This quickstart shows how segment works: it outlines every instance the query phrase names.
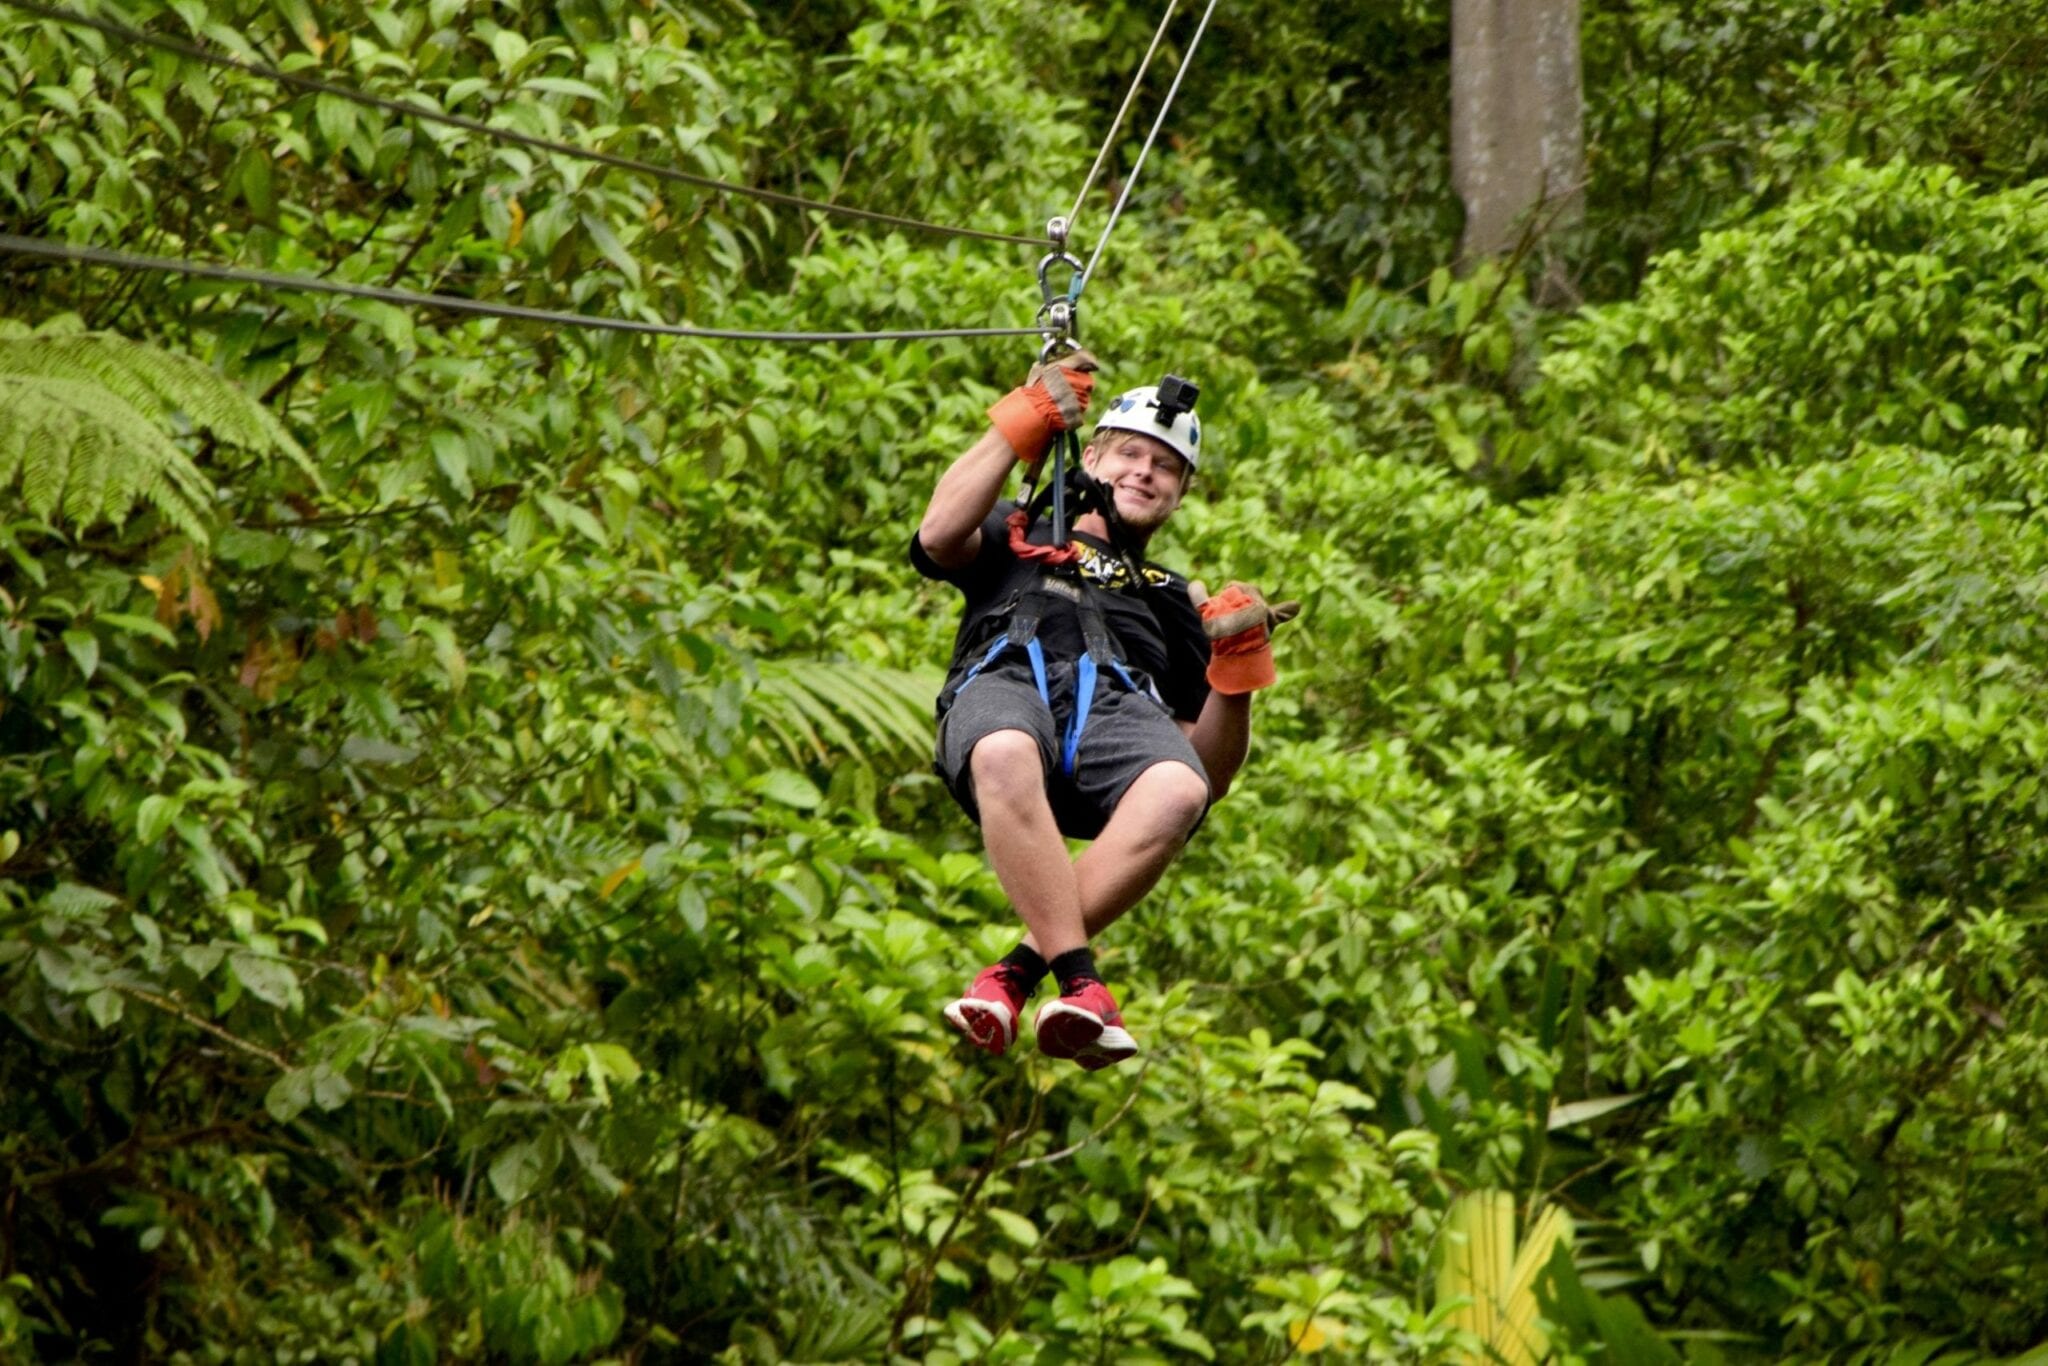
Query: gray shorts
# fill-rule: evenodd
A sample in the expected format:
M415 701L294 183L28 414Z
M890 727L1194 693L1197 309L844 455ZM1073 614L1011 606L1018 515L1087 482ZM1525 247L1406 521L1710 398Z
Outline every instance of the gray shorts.
M1049 801L1061 832L1071 838L1092 839L1098 835L1127 790L1144 771L1161 762L1181 762L1208 781L1200 758L1165 706L1148 693L1133 692L1113 678L1099 679L1077 750L1073 775L1063 772L1063 751L1073 708L1073 664L1055 663L1047 669L1051 708L1040 695L1026 660L1007 660L979 675L958 693L939 725L935 766L963 810L979 824L969 760L974 746L992 732L1015 729L1032 735L1038 744Z

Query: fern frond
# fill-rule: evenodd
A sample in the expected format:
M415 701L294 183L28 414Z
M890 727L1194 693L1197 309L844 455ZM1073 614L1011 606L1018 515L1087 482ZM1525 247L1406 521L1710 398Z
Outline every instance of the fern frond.
M120 523L134 503L134 489L176 527L201 540L206 539L202 515L214 492L202 473L163 431L103 387L87 381L0 373L0 431L12 434L0 440L0 487L19 471L25 505L34 517L47 518L61 508L67 518L83 525L103 518Z
M0 381L0 490L12 485L22 468L26 454L27 428L25 418L10 415L7 406L4 381Z
M26 416L27 432L22 479L24 502L30 513L40 519L47 519L57 507L68 476L72 441L77 425L77 416L70 408L54 403L30 410Z
M164 466L151 469L142 491L142 498L165 519L195 541L205 545L211 538L194 503L187 494L177 488Z
M0 337L0 374L35 375L97 384L159 427L181 420L226 442L253 450L279 452L292 461L316 486L321 482L311 460L270 411L213 368L194 357L140 343L112 333L55 332L45 329L30 337Z
M865 719L878 735L891 736L909 752L921 753L929 748L932 737L932 703L943 681L937 670L901 670L869 665L822 664L812 666L811 679L813 690L822 700L850 719Z
M860 688L849 687L834 692L830 700L841 712L892 744L915 749L921 732L929 730L928 724L908 718L887 698L880 698Z
M122 509L130 508L142 498L145 487L149 484L152 465L147 459L109 459L101 500L105 506ZM211 490L206 490L197 501L203 504L211 499ZM0 488L5 486L4 472L0 472Z
M66 519L80 526L94 521L100 512L113 454L104 425L90 421L80 423L72 439L69 466L62 498L62 512Z

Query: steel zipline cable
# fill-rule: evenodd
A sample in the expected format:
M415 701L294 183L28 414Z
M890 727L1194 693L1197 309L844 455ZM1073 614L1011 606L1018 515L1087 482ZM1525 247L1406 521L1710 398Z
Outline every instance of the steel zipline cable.
M407 308L434 309L476 316L581 328L694 339L799 344L1027 336L1039 335L1038 328L997 327L846 331L785 331L709 328L600 315L589 315L492 302L451 295L419 292L172 258L146 256L0 233L0 253L130 270L169 273L278 290L322 293L381 302Z
M1110 151L1177 8L1178 0L1169 0L1146 53L1137 67L1125 96L1068 215L1069 229L1078 221L1080 211Z
M1218 0L1209 0L1199 23L1132 169L1113 208L1109 219L1083 271L1074 279L1069 292L1070 299L1078 301L1087 282L1091 280L1150 151L1162 127L1203 36Z
M222 53L166 35L157 34L35 0L0 0L12 8L56 23L95 30L118 41L152 47L192 60L249 74L295 90L329 96L414 119L446 125L509 144L609 166L653 178L812 211L940 235L1034 246L1042 245L1041 238L953 226L833 203L723 180L501 127L410 101L394 99Z
M174 274L277 290L330 294L406 307L559 326L682 338L791 344L840 343L1046 335L1044 326L813 331L712 328L546 309L175 258L149 256L0 233L0 253L127 270ZM35 0L0 0L1 4L49 21L93 30L119 41L151 47L202 63L244 72L276 84L467 131L493 140L614 167L655 178L819 212L944 235L1039 246L1037 238L946 225L820 201L726 181L534 135L291 72ZM1077 303L1103 254L1207 28L1217 0L1210 0L1089 260L1071 281L1067 298ZM1075 216L1090 192L1176 11L1178 0L1170 0L1075 202Z

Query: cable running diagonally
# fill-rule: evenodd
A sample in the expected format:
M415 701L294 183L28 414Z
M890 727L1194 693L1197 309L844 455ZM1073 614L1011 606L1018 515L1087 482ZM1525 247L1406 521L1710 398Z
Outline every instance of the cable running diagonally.
M1216 5L1216 0L1209 0L1183 59L1167 92L1130 175L1126 180L1108 221L1082 273L1074 279L1069 296L1076 301L1093 275L1156 138L1165 120L1195 54Z
M429 309L552 325L694 339L804 344L990 337L1037 336L1038 328L950 328L860 331L784 331L708 328L599 315L588 315L477 300L459 296L419 292L201 262L132 254L0 233L0 254L11 254L122 269L177 274L279 290L320 293L365 299L410 308Z
M191 60L239 71L303 92L326 95L409 118L442 124L514 145L601 164L666 181L749 197L772 203L928 233L1033 246L1043 245L1038 239L1020 235L946 225L730 182L489 124L413 102L389 98L207 49L191 43L32 0L0 0L13 8L53 22L93 29L117 40L156 48Z
M1137 67L1126 94L1068 215L1069 231L1078 220L1081 209L1111 149L1177 8L1178 0L1170 0L1145 55Z

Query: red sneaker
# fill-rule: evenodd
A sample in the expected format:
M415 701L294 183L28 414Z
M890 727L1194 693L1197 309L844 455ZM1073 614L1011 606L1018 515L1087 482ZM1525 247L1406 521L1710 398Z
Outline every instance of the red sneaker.
M1105 986L1097 981L1085 981L1076 991L1044 1004L1035 1017L1038 1050L1050 1057L1074 1060L1090 1072L1125 1060L1138 1053L1136 1042L1125 1029L1115 1001Z
M976 1047L996 1056L1002 1056L1014 1040L1026 997L1010 970L1000 963L981 970L961 998L947 1005L943 1012L945 1019Z

